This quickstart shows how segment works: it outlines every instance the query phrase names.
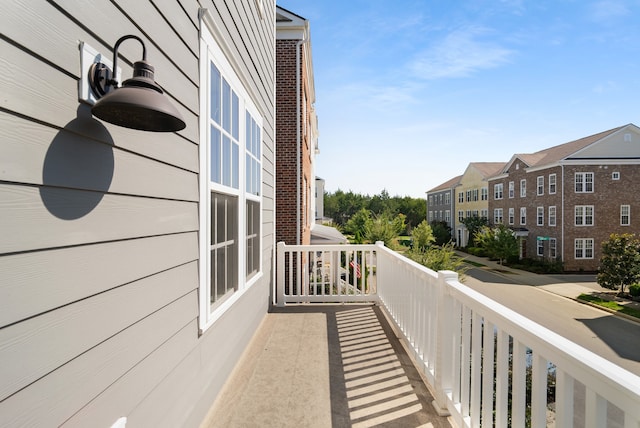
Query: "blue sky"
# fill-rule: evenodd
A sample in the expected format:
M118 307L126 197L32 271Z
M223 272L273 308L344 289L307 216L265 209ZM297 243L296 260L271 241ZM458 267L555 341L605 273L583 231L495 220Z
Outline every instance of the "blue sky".
M386 189L390 195L424 197L426 191L463 172L469 162L507 162L514 153L529 153L630 123L640 124L640 0L432 0L426 1L350 0L278 0L278 4L310 21L312 49L320 137L316 173L326 180L327 191L341 190L373 195Z

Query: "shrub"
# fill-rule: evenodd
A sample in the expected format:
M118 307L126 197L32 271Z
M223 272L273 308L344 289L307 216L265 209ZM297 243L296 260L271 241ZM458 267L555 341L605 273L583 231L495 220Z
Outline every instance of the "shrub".
M639 283L629 286L629 293L634 297L640 297L640 283Z

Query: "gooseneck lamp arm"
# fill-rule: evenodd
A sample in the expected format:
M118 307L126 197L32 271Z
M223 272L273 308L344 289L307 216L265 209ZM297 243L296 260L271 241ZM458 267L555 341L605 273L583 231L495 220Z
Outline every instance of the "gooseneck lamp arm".
M135 35L126 35L119 38L116 42L114 46L113 63L113 71L107 85L111 85L115 88L119 88L119 83L116 79L118 54L119 45L126 40L130 39L134 39L140 42L142 46L142 61L146 62L146 47L144 43L141 38Z
M146 61L146 48L141 38L134 35L127 35L120 38L114 46L113 72L109 72L108 68L102 63L94 63L89 73L89 78L92 89L98 100L92 108L92 115L113 124L133 129L158 132L172 132L184 129L186 124L178 111L165 95L163 91L154 79L154 67ZM143 48L142 59L133 64L133 78L123 81L121 87L115 77L117 70L118 49L121 43L129 39L134 39L139 41Z

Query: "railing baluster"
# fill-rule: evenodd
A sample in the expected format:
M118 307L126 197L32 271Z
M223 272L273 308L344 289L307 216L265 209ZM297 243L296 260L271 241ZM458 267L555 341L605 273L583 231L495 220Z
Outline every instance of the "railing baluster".
M563 370L556 368L556 413L555 418L557 427L573 427L574 398L574 382L572 377L570 376Z
M472 327L471 352L471 398L470 405L471 427L480 427L481 391L482 335L483 326L482 325L482 319L480 315L474 312L472 318L471 329Z
M495 340L495 326L485 318L483 328L483 348L482 379L482 425L488 427L492 427L494 418L493 414L494 406L494 362Z
M508 407L509 369L509 335L500 329L497 334L497 346L496 369L496 428L506 428L508 421Z
M513 338L512 363L512 428L524 428L525 424L526 390L526 347L519 341Z
M541 356L537 352L533 352L532 371L532 385L531 408L531 425L533 428L546 426L547 382L548 373L547 360Z

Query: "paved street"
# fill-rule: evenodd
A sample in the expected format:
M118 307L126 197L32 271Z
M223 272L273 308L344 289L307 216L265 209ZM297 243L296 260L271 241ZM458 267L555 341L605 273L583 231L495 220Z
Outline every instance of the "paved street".
M593 276L569 275L544 276L508 269L493 265L483 259L478 262L488 265L484 267L475 267L468 270L464 282L468 286L476 290L601 356L640 376L640 323L626 320L588 305L582 304L563 296L575 294L574 298L581 292L602 289L593 281Z

